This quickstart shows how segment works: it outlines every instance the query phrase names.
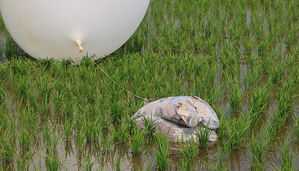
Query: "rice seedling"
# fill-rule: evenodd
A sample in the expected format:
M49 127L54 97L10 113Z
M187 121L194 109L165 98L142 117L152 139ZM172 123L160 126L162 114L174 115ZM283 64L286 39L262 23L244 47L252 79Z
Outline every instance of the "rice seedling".
M253 171L254 170L265 170L266 168L266 153L268 145L268 143L265 139L265 137L264 128L260 133L257 138L254 136L254 132L251 139L251 153L252 159L251 163Z
M45 156L45 166L48 171L58 171L60 169L61 165L60 161L59 160L58 155L56 153L48 152L50 153L46 153Z
M157 165L156 166L158 170L166 170L170 161L169 157L170 149L170 144L168 139L162 132L158 131L155 136L156 138L156 144L157 146L155 150L154 150L156 158L156 160L155 160Z
M269 84L266 85L262 87L257 89L254 93L249 103L249 112L251 116L251 125L254 126L259 119L260 119L261 115L265 108L267 104L268 98L269 100L270 93Z
M0 83L0 105L4 102L6 94L5 90L4 89L3 83L1 81Z
M103 151L108 151L112 149L114 144L114 131L111 131L110 136L109 133L104 134L104 132L102 131L100 131L99 134L101 146Z
M116 171L121 171L121 167L120 163L121 161L119 157L120 156L116 156L116 161L115 165Z
M7 162L12 162L14 159L15 149L15 145L13 135L10 131L7 130L1 135L0 140L1 143L0 148L0 159Z
M230 150L236 150L242 147L243 146L245 141L246 141L246 137L248 133L250 126L251 121L250 123L249 115L246 113L244 113L241 118L237 119L231 120L229 124L230 126L227 127L227 139L225 140L227 144L226 144Z
M279 93L279 101L276 110L271 115L270 123L269 124L269 128L267 132L267 136L271 142L272 141L273 141L278 133L282 128L285 122L287 117L293 113L294 97L295 97L293 93L295 89L295 81L292 79L285 82L284 82L282 87Z
M73 135L73 123L70 122L72 121L66 120L64 123L64 131L65 139L67 140L71 140L71 139Z
M82 129L81 130L80 129L78 133L77 131L76 143L76 147L78 150L79 151L83 150L83 148L85 144L85 131L86 130Z
M19 142L22 149L27 151L29 150L32 143L32 136L30 132L26 129L22 127L22 129L21 127L19 133L18 138Z
M114 131L114 142L117 143L124 143L127 139L129 135L129 133L128 126L130 125L126 124L123 120L118 126L114 127L115 128L111 130Z
M154 124L153 123L152 118L149 118L143 117L142 120L144 124L145 129L145 133L146 132L148 137L151 138L153 138L155 133L156 128Z
M179 170L194 170L195 168L195 164L196 158L199 153L198 147L196 143L194 138L191 138L190 140L186 142L182 141L181 144L182 148L180 150L179 168Z
M196 135L198 140L200 150L201 149L206 149L208 144L210 133L209 129L205 129L205 128L199 126L197 129Z
M99 123L97 120L93 122L89 121L85 121L83 128L85 131L85 135L87 142L92 142L98 140L98 123Z
M194 139L195 138L191 138L190 140L186 142L182 142L183 146L183 147L180 151L181 157L186 159L188 161L194 159L195 159L199 152L198 149L197 145Z
M231 83L229 97L229 102L230 106L234 112L235 111L236 111L240 106L242 98L242 91L240 83L239 83L235 81L234 83Z
M94 170L92 169L94 164L95 163L91 161L90 156L88 156L85 164L85 171L90 171Z
M142 151L144 146L145 140L145 135L144 131L137 128L133 131L133 132L131 136L130 137L130 147L132 151L132 154L135 155L139 155Z
M295 125L293 131L293 135L294 139L298 141L299 139L299 116L297 115L295 115L296 120L295 121Z
M294 164L295 158L295 154L291 151L289 143L285 143L282 148L279 149L280 155L279 162L280 160L281 168L278 170L287 171L295 171Z

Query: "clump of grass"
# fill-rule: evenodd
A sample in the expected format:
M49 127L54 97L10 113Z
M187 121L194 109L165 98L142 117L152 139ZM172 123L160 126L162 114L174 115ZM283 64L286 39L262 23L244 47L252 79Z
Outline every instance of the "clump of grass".
M138 155L142 152L144 145L145 138L145 134L144 131L137 128L133 131L133 133L130 138L130 147L132 151L133 156L134 155Z
M83 149L85 142L85 132L82 128L77 134L76 141L76 146L79 152L80 151Z
M116 161L115 165L116 171L121 171L121 163L120 165L121 161L121 158L120 160L119 156L116 156Z
M57 171L59 170L61 165L57 154L52 152L48 152L50 153L46 153L45 156L45 165L47 169L47 170L52 171Z
M253 96L250 101L249 106L249 112L251 116L251 126L254 126L260 118L262 113L267 105L267 102L270 95L270 88L269 84L268 84L264 86L260 88L259 88L254 92Z
M117 127L112 130L115 131L114 138L115 143L124 143L127 139L129 135L129 126L130 125L126 124L123 120Z
M0 105L4 102L6 94L6 92L5 92L3 84L0 82Z
M293 133L294 139L298 141L299 139L299 116L297 115L295 115L296 120L295 121L295 126L293 130L294 130Z
M85 171L92 171L92 168L94 164L95 163L91 161L90 156L88 156L88 157L85 164Z
M14 158L15 150L15 145L13 137L11 133L12 132L7 130L1 135L0 140L0 159L1 159L7 162L12 162Z
M210 133L209 129L201 128L203 127L198 127L197 130L196 134L198 141L200 150L201 149L206 149L208 144Z
M158 131L156 134L156 142L157 146L155 150L154 150L156 157L157 169L160 170L166 170L170 161L169 157L170 149L170 143L168 139L162 132Z
M280 161L281 166L281 170L284 171L293 171L295 170L294 165L295 155L290 148L290 147L289 143L285 143L282 148L279 149L280 155L279 161Z
M277 107L274 112L275 113L271 114L271 120L270 118L269 128L267 133L267 137L268 137L270 141L273 141L275 138L277 134L282 128L285 122L287 117L292 114L293 114L294 110L293 108L294 102L294 91L296 86L295 85L295 80L288 78L290 79L283 83L283 85L279 93L279 101Z
M198 147L193 137L189 141L183 142L182 141L182 146L183 146L180 150L179 170L182 169L190 170L194 169L195 165L195 160L199 152Z
M199 152L198 149L196 142L193 137L189 141L183 142L182 141L183 147L180 151L180 153L181 157L182 157L188 160L192 160L195 159Z
M69 141L73 135L73 123L70 122L72 121L66 120L64 124L64 131L65 139Z
M229 97L229 102L230 106L234 112L235 111L240 107L240 106L242 98L242 89L241 84L236 81L235 82L231 84L230 88Z
M102 149L102 150L107 151L111 150L113 148L114 142L114 131L111 131L110 135L109 133L105 133L102 131L99 132L100 141Z
M154 124L153 125L153 121L152 118L148 118L144 117L142 119L145 129L145 133L146 132L148 137L151 138L153 138L154 137L156 128Z
M248 116L249 116L248 114L244 113L243 116L238 119L231 120L229 124L230 126L227 127L227 137L226 144L230 150L234 150L238 149L242 147L246 139L246 137L248 134L250 126L250 120Z
M93 142L97 140L98 140L98 132L99 126L98 128L99 123L97 119L96 121L90 122L92 121L85 121L83 129L84 127L85 129L85 135L87 142Z
M30 132L26 129L25 128L21 128L20 130L18 139L21 147L22 149L27 151L29 150L32 143L32 136Z
M251 153L252 163L251 161L252 168L253 170L257 170L257 171L261 170L265 170L266 168L266 153L268 145L268 144L265 139L265 136L264 129L262 129L258 137L256 138L253 133L251 141Z

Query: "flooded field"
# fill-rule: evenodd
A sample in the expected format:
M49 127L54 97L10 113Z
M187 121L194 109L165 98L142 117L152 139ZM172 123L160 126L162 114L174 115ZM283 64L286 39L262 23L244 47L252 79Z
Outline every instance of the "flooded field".
M7 32L0 18L0 170L176 170L299 170L299 164L299 57L299 23L298 4L295 0L287 1L280 0L270 1L223 1L219 0L207 1L156 0L152 1L146 17L137 31L125 45L108 57L94 62L89 58L84 59L79 65L71 65L71 61L56 62L52 60L36 61L20 49ZM202 98L212 106L220 119L220 127L217 131L218 138L216 143L203 149L197 144L188 143L172 144L157 135L152 136L148 130L136 134L136 124L131 118L136 111L144 105L144 100L139 99L128 93L115 84L103 73L102 69L127 89L140 96L150 99L157 99L170 96L194 95ZM163 144L163 149L158 143Z

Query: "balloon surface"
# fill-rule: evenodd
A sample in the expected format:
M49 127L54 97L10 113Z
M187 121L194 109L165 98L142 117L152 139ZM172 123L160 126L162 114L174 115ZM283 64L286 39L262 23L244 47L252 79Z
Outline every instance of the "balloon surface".
M0 0L0 8L2 16L8 30L13 38L23 50L36 59L45 59L49 58L58 59L71 59L75 61L80 61L88 52L88 56L95 55L94 59L98 59L107 56L122 46L136 30L141 22L147 10L150 0Z

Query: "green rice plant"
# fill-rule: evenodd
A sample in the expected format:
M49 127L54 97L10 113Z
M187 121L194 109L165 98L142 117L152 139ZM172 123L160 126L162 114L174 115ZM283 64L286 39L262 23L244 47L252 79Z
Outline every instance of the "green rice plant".
M102 149L102 150L107 151L111 150L113 148L114 142L114 131L111 131L111 132L110 136L107 132L106 136L103 131L100 131L99 133L100 141Z
M157 165L156 166L158 170L166 170L170 161L169 157L170 149L170 143L168 139L162 132L158 131L155 136L156 138L156 144L157 146L154 151L155 153L156 158L155 160Z
M82 129L81 130L80 129L78 133L77 131L76 143L76 147L78 150L79 151L83 150L83 149L85 142L85 131L86 130Z
M273 141L278 133L282 128L285 122L287 117L292 114L293 114L294 110L293 105L294 107L294 99L295 97L293 93L294 93L295 87L295 81L291 79L284 82L282 87L280 90L279 95L279 99L277 107L273 113L270 113L271 118L269 124L269 128L267 133L267 137L268 137L270 141Z
M267 104L270 94L269 84L266 85L262 87L257 89L254 93L249 103L249 112L251 116L251 126L254 126L260 118L262 113L267 105Z
M199 126L197 129L196 134L198 141L200 150L201 149L206 149L207 147L210 135L210 133L209 129L203 128Z
M132 154L135 155L139 155L142 151L144 146L145 140L145 135L144 131L137 128L133 131L133 132L131 136L130 137L130 147L132 151Z
M254 132L251 139L251 154L252 162L251 160L252 170L257 170L257 171L261 170L265 170L266 168L266 153L268 145L268 144L265 139L265 135L264 130L263 128L257 138L254 136Z
M58 154L57 153L49 152L50 153L46 153L45 156L45 166L48 171L58 171L60 169L61 165L60 161L59 160Z
M93 169L92 168L94 164L94 162L91 162L90 156L88 156L88 157L85 164L85 171L92 171Z
M30 132L25 128L21 127L19 133L18 138L20 145L23 150L27 151L29 150L32 143L32 136Z
M274 67L271 73L270 78L272 81L272 83L277 84L281 79L285 72L286 65L284 64L280 65L274 65Z
M282 148L279 149L280 155L280 156L279 160L281 165L281 169L278 170L287 171L295 171L294 163L295 159L295 155L290 148L290 147L289 143L285 143Z
M124 110L123 109L121 104L119 103L121 102L115 103L117 102L110 102L111 118L113 122L113 123L117 125L117 124L121 123L122 119L122 114Z
M249 131L250 126L251 122L250 123L249 115L246 113L244 113L239 119L235 119L231 120L229 124L230 126L227 127L227 140L225 140L227 144L226 144L229 150L236 150L242 147L243 146Z
M183 146L183 147L180 151L180 153L181 157L186 159L187 161L192 160L196 158L199 152L198 149L196 142L193 137L191 138L187 141L186 142L182 142Z
M295 125L293 131L293 135L294 139L298 141L299 139L299 116L297 115L295 115L296 120L295 121Z
M47 100L51 98L50 97L52 91L54 87L54 84L50 83L49 84L48 76L43 76L45 77L40 77L37 81L37 86L39 90L39 96L41 97L42 101L47 102L49 101Z
M73 135L73 123L71 121L67 120L64 122L64 131L65 139L69 141L69 139L70 141Z
M240 107L240 106L242 98L242 89L241 84L236 81L233 82L235 83L231 83L229 95L229 102L230 106L234 112L235 111Z
M18 78L15 84L16 86L17 91L21 101L26 101L30 95L29 96L30 92L30 84L28 76L26 76Z
M97 119L96 121L90 122L92 121L85 121L84 124L83 129L85 129L85 135L87 142L92 142L98 140L98 133L99 125L98 127L99 123Z
M114 127L113 131L115 131L114 136L115 134L114 138L114 142L117 143L124 143L127 139L129 136L129 131L128 126L130 125L126 124L123 120L118 126Z
M142 119L145 129L145 133L146 132L148 137L151 138L153 138L156 130L155 124L154 126L152 118L148 118L144 117Z
M196 162L197 161L193 160L190 161L185 158L181 158L179 159L178 170L181 171L196 170Z
M40 118L42 121L46 121L49 115L49 106L47 101L48 101L46 97L45 101L41 102L42 103L38 105L37 108L38 112L40 116Z
M4 102L6 94L6 90L5 92L4 87L2 83L0 81L0 105Z
M12 162L14 159L15 149L15 145L13 137L13 134L9 131L7 130L1 135L0 140L0 159L7 162Z
M28 161L24 161L26 162L19 160L21 159L17 159L16 164L17 162L17 168L16 166L17 170L18 171L29 171L29 162Z
M119 157L120 156L116 156L116 160L115 165L116 171L121 171L121 161Z
M226 136L226 127L228 126L229 120L226 114L223 113L225 112L220 111L222 112L216 112L218 113L218 117L220 122L219 124L219 128L217 130L217 139L221 140L222 139Z

